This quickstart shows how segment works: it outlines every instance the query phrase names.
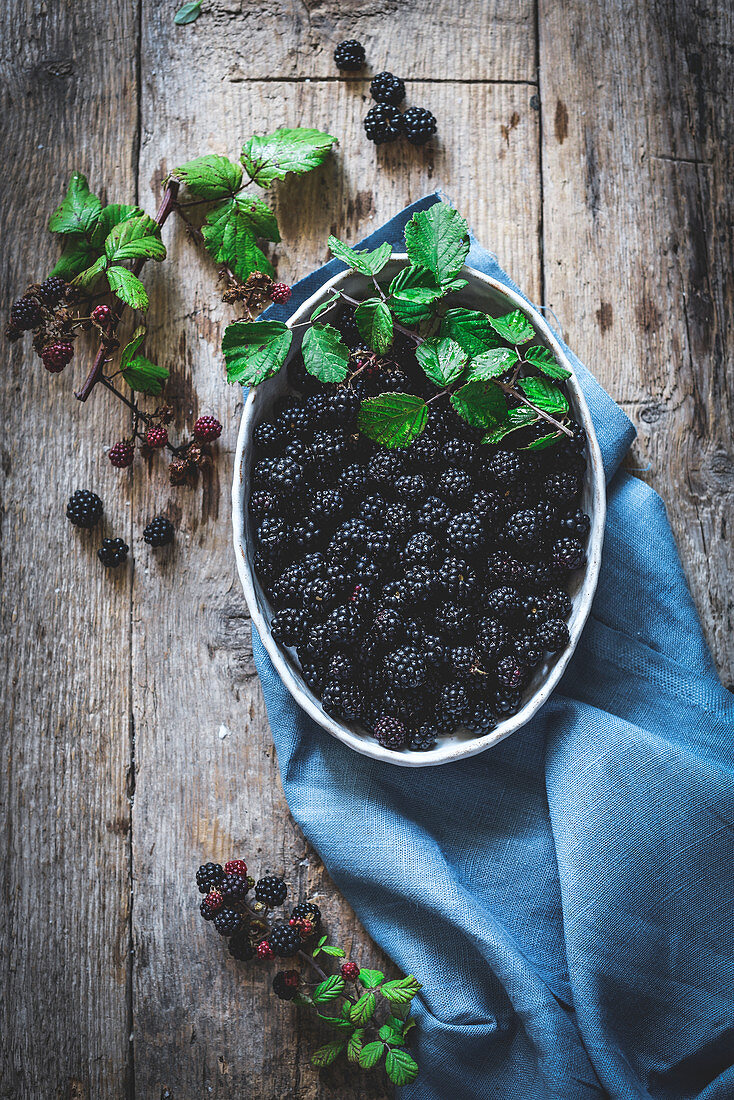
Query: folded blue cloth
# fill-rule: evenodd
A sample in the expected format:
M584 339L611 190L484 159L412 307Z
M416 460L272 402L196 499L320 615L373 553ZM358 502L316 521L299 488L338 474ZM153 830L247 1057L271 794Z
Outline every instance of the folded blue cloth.
M410 1100L575 1100L592 1097L719 1100L734 1098L734 778L732 697L719 684L683 575L662 502L649 487L618 469L634 433L628 420L568 349L596 423L608 478L609 510L602 570L593 610L569 669L552 698L528 726L481 756L438 768L407 769L361 757L326 734L299 709L279 679L257 637L254 646L286 793L293 816L367 929L401 968L423 981L413 1045L421 1076L401 1094ZM371 248L387 239L400 248L406 220L438 199L434 194L408 208L363 242ZM284 318L342 266L334 261L298 284L289 306L269 313ZM514 287L495 259L473 242L468 263Z

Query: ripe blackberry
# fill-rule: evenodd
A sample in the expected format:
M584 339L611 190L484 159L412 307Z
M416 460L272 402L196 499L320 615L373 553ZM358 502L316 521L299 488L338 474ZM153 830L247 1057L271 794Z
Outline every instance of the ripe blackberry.
M282 516L266 516L258 528L256 534L256 540L262 552L273 558L279 558L282 554L289 532L288 526Z
M305 683L316 693L320 693L325 680L325 674L322 665L301 659L301 653L299 650L299 659L301 662L301 674Z
M41 353L41 358L45 368L51 373L59 373L64 370L73 357L74 352L74 348L72 343L68 341L57 341L42 348Z
M537 630L537 639L544 649L554 653L565 649L570 643L570 633L567 625L561 618L553 618L541 623Z
M487 618L480 621L476 635L476 645L478 650L488 662L494 662L504 653L509 644L509 635L503 624L496 619Z
M492 554L487 560L485 568L485 574L488 586L494 587L498 585L516 584L523 578L523 567L520 562L505 551L499 551Z
M520 594L516 588L507 585L494 588L485 593L483 605L488 616L506 623L516 619L522 612L522 600Z
M403 130L408 141L414 145L421 145L427 142L437 131L437 122L434 115L427 109L419 107L409 107L402 116L402 122Z
M357 71L364 67L366 61L366 57L364 47L356 40L345 40L337 45L334 52L334 60L338 68L345 71Z
M365 133L368 139L376 145L392 142L400 136L402 129L402 115L398 108L388 104L377 104L368 111L363 124Z
M438 588L438 579L436 573L427 567L419 564L407 571L403 579L403 583L409 599L412 603L417 604L432 597Z
M540 644L538 632L530 631L521 631L513 637L513 649L515 654L522 664L532 667L536 667L543 659L544 647Z
M207 894L200 905L200 911L205 920L212 920L216 912L221 909L224 903L224 897L218 889L213 889Z
M123 540L119 539L103 539L102 547L96 552L101 563L107 568L115 568L122 564L126 561L129 549Z
M262 459L256 463L253 472L253 481L258 488L263 487L277 494L281 493L289 495L295 494L303 482L303 467L291 459L281 457Z
M281 450L287 438L282 422L262 421L253 431L253 442L257 448L267 454L272 455Z
M416 529L416 519L414 514L406 505L397 503L389 505L385 510L384 519L385 528L398 536L406 537L413 533Z
M516 512L510 517L502 531L502 537L507 540L524 549L528 549L539 545L542 539L544 531L544 526L537 512L532 509L525 509Z
M203 442L212 442L220 437L222 432L222 425L217 419L211 416L201 416L196 421L193 428L193 433L197 439Z
M449 522L446 532L446 539L451 549L464 556L470 557L476 554L484 544L485 538L484 529L480 519L469 512L459 512Z
M299 608L283 608L274 615L271 622L271 634L276 641L285 646L296 646L301 645L306 641L311 621L307 612Z
M98 324L104 326L108 325L113 319L113 314L111 309L108 305L100 304L92 311L91 316L92 320Z
M128 440L121 440L111 447L108 453L108 458L112 465L118 468L125 468L130 466L134 459L134 448L132 443Z
M374 590L367 584L361 581L354 586L349 598L349 605L362 617L366 616L372 608L374 601ZM360 566L360 560L355 564Z
M307 920L311 922L316 931L321 923L321 912L318 906L311 902L301 902L291 911L291 920L297 921L302 920Z
M332 609L338 600L340 595L338 587L326 577L316 577L306 582L301 593L303 606L312 618L323 619Z
M401 454L384 450L378 452L370 459L367 469L367 473L370 480L385 488L392 489L397 479L401 476L404 466L404 460Z
M66 508L66 516L74 526L86 529L92 529L97 525L103 513L103 503L99 496L90 490L76 490L69 499Z
M365 700L363 694L356 685L335 680L328 680L322 690L322 705L326 711L336 717L351 721L357 720L363 716L365 711Z
M328 399L329 413L329 423L341 426L351 426L356 419L360 404L359 396L352 390L343 388L330 395Z
M277 562L273 559L264 554L259 549L255 551L254 560L255 571L263 584L266 588L275 581Z
M548 603L540 593L535 593L524 598L522 602L522 609L524 618L529 627L534 628L551 617L551 610Z
M423 433L407 448L406 462L409 468L422 472L433 468L438 460L439 450L437 443Z
M409 738L407 746L410 750L421 752L429 751L436 746L436 741L441 732L436 724L429 721L422 723L409 733Z
M409 567L413 565L431 565L436 558L438 547L435 537L428 532L422 531L410 537L400 553L400 559L403 565Z
M587 445L587 436L585 431L582 426L578 424L575 420L568 420L567 425L573 432L571 439L567 441L566 445L570 448L578 453L583 452Z
M349 448L349 440L344 430L339 428L334 428L327 430L321 430L316 432L308 449L308 460L311 465L324 465L332 469L338 465L346 456Z
M561 516L560 516L557 522L557 527L564 536L572 536L581 540L585 539L590 529L590 517L579 509Z
M174 527L171 521L162 515L158 515L147 524L143 532L143 537L144 541L154 548L160 547L172 543L174 536Z
M510 716L514 714L520 709L521 703L521 695L519 691L502 688L492 694L489 701L491 709L497 717L502 718Z
M224 875L223 867L217 863L210 862L199 867L196 873L196 883L200 893L207 894L211 890L218 886Z
M528 678L528 671L525 665L520 662L516 656L509 654L499 660L495 672L497 680L502 687L512 690L520 690L526 685Z
M445 502L436 496L429 496L425 502L419 507L416 513L416 522L418 527L436 533L446 527L452 516L451 510Z
M298 971L290 971L286 972L279 972L273 977L272 986L273 991L278 998L286 1001L290 1001L295 997L298 990L298 981L289 980L289 975L295 975L297 980L299 978Z
M216 929L222 936L230 936L240 931L246 922L245 916L235 909L228 907L223 907L215 914L213 922Z
M454 467L450 467L441 473L436 484L436 492L445 500L459 504L466 502L472 493L473 485L472 479L466 471Z
M377 74L370 83L370 93L373 99L378 103L396 106L405 98L405 84L403 80L388 71L384 71Z
M40 324L42 317L41 307L37 298L32 296L24 296L15 301L11 309L11 323L14 328L23 331L31 330Z
M462 645L451 648L446 655L446 662L448 666L458 673L463 674L469 673L476 663L476 656L471 646Z
M378 561L383 561L394 556L395 538L393 534L387 530L373 530L365 538L363 544L364 553L369 557Z
M338 488L346 497L353 498L358 498L364 495L368 489L368 478L367 471L360 465L355 462L344 467L338 477Z
M291 287L284 283L273 283L270 288L269 294L272 302L278 304L285 304L290 300L292 293Z
M551 548L551 562L554 569L561 573L569 573L582 568L586 561L586 555L583 545L578 539L571 537L562 537L554 542Z
M397 687L403 689L420 687L425 681L427 673L425 662L420 652L415 648L408 646L403 646L386 655L383 662L383 669L388 680Z
M389 715L381 715L374 724L373 731L377 740L383 747L395 750L402 749L405 745L407 735L405 725L399 718Z
M255 523L259 524L265 516L276 512L277 506L277 501L274 495L264 490L255 490L250 494L249 509Z
M438 631L445 641L459 641L465 638L472 626L473 618L472 614L467 608L452 601L446 601L438 605L434 613L434 621Z
M552 618L567 618L570 614L572 607L571 599L563 588L553 585L548 585L540 595L544 600Z
M248 885L247 878L240 875L225 873L217 887L217 889L227 902L234 902L243 900L247 894L249 889Z
M398 610L388 607L383 607L376 613L369 635L380 644L389 647L398 642L404 635L404 620L402 615Z
M409 505L416 506L420 504L426 498L428 491L428 484L425 477L421 474L407 474L399 477L395 480L394 487L395 494L399 500Z
M543 483L542 491L547 500L560 504L570 505L579 496L581 489L581 479L577 474L571 471L560 470L548 474Z
M440 691L438 706L439 710L452 718L457 722L461 721L469 709L469 699L466 690L462 684L455 682L446 684Z
M506 488L519 480L522 475L524 467L521 458L513 451L498 450L485 464L485 473L502 488Z
M158 425L149 428L146 433L146 444L153 449L163 448L168 442L168 434L165 427Z
M437 666L443 662L445 655L445 647L440 637L434 634L425 632L422 636L421 643L421 651L426 661L429 666Z
M38 295L42 302L50 309L54 309L62 300L66 296L67 285L66 281L61 277L55 276L44 281L40 286L38 291Z
M551 579L552 571L550 565L544 560L537 561L526 561L522 563L522 583L527 587L535 591L542 591L547 585Z
M297 523L293 524L290 530L290 536L280 549L287 551L291 548L297 548L301 550L306 550L314 547L321 541L323 534L321 525L311 517L307 517Z
M464 718L464 724L469 731L478 734L483 734L488 732L495 724L495 717L490 704L485 700L480 700L471 704Z
M332 643L338 643L353 644L359 639L365 629L361 617L355 609L349 605L343 605L335 608L330 612L325 622L325 627L331 636Z
M267 940L274 955L281 957L291 957L296 955L301 947L302 941L298 929L283 921L273 923L268 933Z
M265 876L256 882L255 891L255 897L257 901L269 908L274 908L282 904L285 900L287 896L287 887L283 879L277 876Z
M379 582L382 576L382 570L379 563L362 554L358 554L351 563L351 571L352 577L355 581L365 585L373 586Z
M472 495L470 511L485 523L490 520L494 521L501 515L502 509L502 499L499 493L494 490L479 490Z
M441 458L450 466L464 468L471 466L477 461L477 447L470 440L457 436L446 440L441 449Z
M251 960L255 956L255 951L247 935L233 935L229 941L228 950L230 955L238 961L246 962Z

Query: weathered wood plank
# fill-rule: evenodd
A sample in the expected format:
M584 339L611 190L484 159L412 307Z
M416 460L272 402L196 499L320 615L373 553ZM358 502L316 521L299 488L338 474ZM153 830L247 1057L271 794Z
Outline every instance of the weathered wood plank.
M734 497L732 330L734 326L734 293L732 289L734 166L731 89L733 76L734 10L719 2L635 5L579 2L559 5L543 1L540 6L540 85L543 125L544 259L546 299L560 317L572 345L634 419L640 437L630 464L664 496L690 584L720 671L730 684L734 662L734 600L730 580L734 566L730 516Z
M0 778L3 937L0 985L0 1095L20 1100L46 1097L117 1099L125 1094L130 1066L128 1005L130 864L128 829L130 570L107 576L94 555L101 537L72 529L63 515L68 494L78 487L93 487L105 499L104 535L129 532L128 479L111 469L102 448L117 438L124 418L100 396L81 409L71 394L90 364L77 361L60 376L48 376L26 342L3 350L3 535L5 558L2 612L4 766ZM99 6L86 0L43 6L21 0L4 9L0 98L3 154L0 263L4 320L12 300L33 279L44 276L59 252L45 232L45 221L62 196L72 168L86 172L93 184L104 181L109 197L131 199L136 187L136 3L123 1L105 9L105 45L99 37Z
M180 405L188 420L198 412L213 412L226 424L215 474L190 497L142 478L137 484L134 517L137 532L155 511L167 508L180 519L178 543L172 554L136 571L134 598L133 690L136 719L137 782L133 821L136 898L134 907L136 1084L141 1095L157 1096L165 1086L176 1099L196 1094L203 1081L213 1097L256 1096L260 1100L377 1097L386 1095L379 1078L318 1075L306 1062L318 1035L285 1005L274 1009L265 974L254 965L234 964L214 932L200 920L190 878L198 860L241 852L258 872L268 867L285 874L297 896L319 893L333 934L380 962L346 906L325 879L289 817L280 786L259 684L252 665L247 612L234 569L229 522L232 455L241 407L240 395L224 383L218 345L227 309L216 301L213 267L177 229L167 263L154 273L154 353L178 372ZM377 152L358 133L366 102L344 83L222 84L215 72L190 107L179 83L187 74L166 63L165 44L151 23L144 32L143 127L147 136L140 167L142 195L181 160L211 150L235 154L245 137L286 123L331 127L341 138L340 150L328 166L278 191L277 204L285 243L280 248L279 274L291 282L327 258L325 240L330 230L354 241L424 192L444 185L482 238L534 294L539 286L538 116L529 103L533 89L520 85L436 85L426 89L446 136L438 152L394 148ZM233 732L220 740L222 725Z

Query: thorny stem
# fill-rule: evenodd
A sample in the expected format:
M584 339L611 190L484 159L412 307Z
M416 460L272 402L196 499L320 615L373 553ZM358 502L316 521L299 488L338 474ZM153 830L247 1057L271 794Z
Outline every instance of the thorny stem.
M549 414L545 412L528 400L522 392L509 384L503 383L497 379L495 380L504 393L515 398L528 407L553 426L557 430L562 432L570 438L574 437L572 431Z
M77 399L83 402L87 400L93 389L100 380L109 349L107 344L103 339L88 376L80 390L75 392ZM175 207L179 188L179 182L173 179L168 182L157 213L155 219L159 226L163 225ZM137 277L146 261L146 257L140 257L135 262L132 268L132 273ZM121 317L115 317L109 327L109 335L113 334Z
M137 404L131 401L122 393L113 386L110 380L106 376L102 375L100 379L101 383L131 410L135 418L133 431L143 441L145 441L144 437L137 432L137 421L142 420L144 424L148 425L153 422L153 418L141 410ZM177 447L168 442L165 447L175 455L183 454L188 448L188 443Z

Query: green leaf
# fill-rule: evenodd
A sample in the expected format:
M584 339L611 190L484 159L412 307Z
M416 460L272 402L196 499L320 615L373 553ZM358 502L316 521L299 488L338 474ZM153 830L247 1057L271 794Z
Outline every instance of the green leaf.
M498 347L481 353L471 361L467 377L471 381L477 381L488 380L500 376L517 362L519 357L513 349L502 347Z
M440 387L448 386L459 378L467 362L467 354L459 345L448 337L427 339L415 348L415 355L428 378Z
M558 386L543 378L523 378L518 381L518 386L532 403L543 411L552 414L564 414L568 412L569 406L567 399Z
M465 288L468 284L467 279L454 279L444 285L444 291L447 293L454 291L458 291Z
M318 1048L313 1054L310 1060L313 1065L317 1067L324 1067L333 1063L346 1046L346 1040L342 1039L336 1039Z
M489 322L500 336L514 344L524 344L535 336L535 329L519 308L499 318L489 317Z
M328 978L317 985L312 994L312 998L315 1003L324 1003L336 999L343 991L345 983L344 978L339 975L332 975Z
M297 992L292 999L292 1003L299 1006L312 1006L313 1004L312 998L310 996Z
M240 188L242 181L242 168L225 157L214 153L196 158L174 169L171 175L183 183L191 194L201 199L216 200L231 196Z
M49 220L48 227L51 232L63 234L72 234L76 233L89 234L102 208L102 204L99 198L90 192L86 178L82 173L74 172L70 179L66 196Z
M352 1033L354 1029L354 1025L352 1022L341 1017L336 1017L318 1013L319 1017L337 1030L348 1031Z
M370 1069L376 1066L381 1060L386 1047L382 1041L374 1041L363 1046L358 1058L359 1066L364 1069Z
M167 368L160 366L143 356L129 357L124 369L121 364L121 375L131 390L154 396L158 396L162 392L165 382L169 377L170 373Z
M389 1015L385 1022L388 1027L398 1032L402 1035L405 1030L405 1021L394 1015Z
M438 284L444 285L452 281L462 268L469 250L469 239L467 223L454 208L441 201L427 210L415 213L405 228L406 251L413 264L426 268L433 273Z
M342 948L334 946L329 946L327 945L322 948L323 953L330 956L342 958L346 957L346 952Z
M137 327L129 341L121 350L119 363L121 368L125 368L137 354L145 339L147 331L145 325L141 325Z
M384 975L381 971L362 968L359 972L359 976L358 980L365 989L373 988L379 985L384 979Z
M407 1051L400 1049L388 1051L385 1064L385 1069L389 1078L395 1085L402 1086L410 1083L417 1077L419 1070L417 1064Z
M258 384L276 373L284 363L292 342L293 334L282 321L269 320L252 322L237 321L229 325L225 330L222 342L222 349L225 360L228 382L238 382L251 386Z
M406 977L388 982L381 986L381 993L390 1001L399 1004L404 1004L411 1000L422 987L422 986L412 974Z
M173 20L176 25L184 25L192 23L198 18L201 13L202 0L189 0L181 6L176 13Z
M380 298L374 297L362 302L355 310L355 320L360 334L370 347L379 354L384 354L393 343L393 319L388 307Z
M376 1007L376 1000L375 993L371 990L367 990L352 1007L350 1011L351 1020L355 1023L360 1025L366 1023L372 1016Z
M319 166L325 159L337 139L327 133L307 128L280 128L270 135L254 136L247 141L243 147L241 160L248 174L257 185L267 189L274 181L284 179L289 172L303 174Z
M137 218L144 216L144 211L138 206L119 204L112 204L104 207L101 211L92 231L90 239L93 246L101 253L104 249L104 243L110 233L115 226L130 219Z
M395 1044L399 1044L403 1041L402 1029L397 1030L393 1028L386 1023L379 1030L378 1034L380 1039L387 1043Z
M320 316L324 313L329 310L339 301L340 297L339 293L333 292L327 299L314 309L310 317L311 322L315 321Z
M327 941L327 935L323 935L317 942L317 947L321 948Z
M97 257L97 253L86 238L80 234L70 234L65 237L61 256L51 271L50 276L59 276L69 281L86 269L91 266Z
M539 418L537 412L525 406L509 409L507 420L482 439L482 443L489 444L497 444L507 435L514 431L522 429L536 422Z
M501 342L490 324L487 316L481 312L457 307L453 309L448 310L442 320L440 334L454 339L472 358L488 350L501 346Z
M99 257L91 266L78 274L73 280L74 284L88 289L92 287L101 274L105 271L106 265L106 261L105 257Z
M302 352L305 366L309 373L324 383L338 383L344 380L348 374L349 350L342 340L339 331L331 325L316 323L306 329L302 344Z
M387 303L402 324L415 325L431 317L433 313L432 307L443 295L443 291L424 287L406 287L391 294Z
M166 257L166 249L160 238L160 226L147 215L143 215L123 221L114 226L105 240L104 247L108 263L115 264L127 259L148 258L160 261Z
M257 237L266 237L271 240L279 240L277 221L267 205L254 196L248 197L237 196L224 202L208 212L202 230L206 247L216 262L229 266L238 278L244 281L255 271L261 271L272 277L274 273L272 265L257 244Z
M404 1021L403 1032L403 1036L407 1035L412 1028L416 1026L416 1021L411 1015Z
M331 234L328 239L328 245L333 255L349 267L369 277L377 275L389 260L392 254L392 247L389 242L385 242L373 251L352 249Z
M427 420L428 410L425 401L413 394L397 393L385 393L376 397L366 399L362 401L358 417L358 426L363 433L373 440L389 448L406 447L423 431Z
M347 1057L350 1063L358 1063L360 1053L363 1048L364 1042L365 1029L358 1028L353 1031L347 1045Z
M571 372L558 363L553 353L547 348L540 345L534 345L524 351L524 359L544 374L555 379L564 380L571 376Z
M491 382L468 382L452 395L450 399L452 405L459 415L474 427L493 429L507 418L507 405L501 390Z
M555 444L561 437L562 433L558 432L554 432L534 440L527 444L523 449L530 451L540 450L545 449Z
M110 288L119 299L135 310L146 311L150 305L147 293L143 284L132 272L125 268L118 266L109 267L106 274Z

